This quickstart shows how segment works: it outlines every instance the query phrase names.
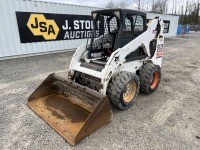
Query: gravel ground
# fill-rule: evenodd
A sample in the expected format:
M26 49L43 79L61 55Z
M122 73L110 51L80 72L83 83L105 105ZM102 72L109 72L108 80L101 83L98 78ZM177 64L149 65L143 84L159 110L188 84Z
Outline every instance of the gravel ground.
M63 53L6 60L0 61L0 73L1 71L0 81L0 149L135 149L178 149L183 150L200 149L200 62L199 58L200 54L200 33L193 33L180 37L166 39L165 46L165 55L162 68L162 80L156 92L151 95L140 94L134 104L129 110L121 111L113 108L113 117L112 121L88 137L84 139L81 143L76 146L71 146L44 121L28 108L26 104L27 98L49 74L55 72L62 76L67 76L67 70L73 52L69 52Z

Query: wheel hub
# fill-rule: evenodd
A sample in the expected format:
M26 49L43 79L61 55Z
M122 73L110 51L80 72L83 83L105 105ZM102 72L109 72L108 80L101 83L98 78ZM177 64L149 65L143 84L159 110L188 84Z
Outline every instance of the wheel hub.
M128 82L124 90L123 95L123 100L127 103L128 103L134 98L137 88L136 87L136 83L132 80Z
M150 83L150 88L153 89L156 87L159 81L159 72L157 71L153 73Z

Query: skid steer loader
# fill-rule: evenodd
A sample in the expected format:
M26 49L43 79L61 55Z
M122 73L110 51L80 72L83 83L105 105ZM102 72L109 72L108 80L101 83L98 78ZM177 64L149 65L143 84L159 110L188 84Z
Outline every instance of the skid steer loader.
M104 10L92 11L92 15L94 22L94 27L91 35L86 44L79 47L73 55L69 68L68 78L64 79L54 74L49 75L39 87L33 92L28 99L28 106L32 109L47 122L65 139L71 144L73 145L77 144L80 140L87 136L110 121L112 116L112 111L110 106L110 102L118 108L124 110L130 107L140 91L147 94L150 94L154 92L158 86L161 76L161 66L162 62L164 38L163 31L164 25L162 19L159 17L154 18L147 25L146 13L138 11L125 9L108 9Z

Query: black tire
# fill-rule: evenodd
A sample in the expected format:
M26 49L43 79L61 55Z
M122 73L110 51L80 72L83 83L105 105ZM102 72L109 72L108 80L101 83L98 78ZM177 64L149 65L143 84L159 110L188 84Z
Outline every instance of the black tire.
M137 75L129 72L119 72L121 73L117 73L114 77L113 76L108 86L107 90L107 94L110 100L113 104L113 105L122 110L126 110L126 109L130 108L130 107L137 96L139 92L140 83L139 78Z
M159 66L157 65L152 64L148 63L144 65L143 65L140 70L140 92L147 94L152 94L157 88L160 82L161 76L161 70Z

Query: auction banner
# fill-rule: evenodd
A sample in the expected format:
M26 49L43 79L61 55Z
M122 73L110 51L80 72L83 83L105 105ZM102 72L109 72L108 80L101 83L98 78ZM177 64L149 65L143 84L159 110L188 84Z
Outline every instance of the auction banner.
M24 12L16 12L16 14L18 26L20 37L21 43L39 42L57 40L66 40L83 39L88 38L91 36L90 32L91 32L93 28L93 24L92 17L88 15L82 15L60 14L42 13Z

